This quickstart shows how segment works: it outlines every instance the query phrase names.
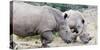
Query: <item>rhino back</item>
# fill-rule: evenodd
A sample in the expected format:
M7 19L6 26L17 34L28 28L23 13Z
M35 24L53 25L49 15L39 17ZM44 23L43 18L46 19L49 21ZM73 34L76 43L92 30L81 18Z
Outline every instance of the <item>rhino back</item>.
M14 3L13 6L13 25L14 33L18 34L19 35L31 35L27 33L29 33L33 32L34 29L34 33L36 28L40 22L41 17L42 15L41 14L42 10L41 12L42 8L40 7L34 6L24 3Z
M40 6L34 6L24 3L14 3L13 8L13 27L14 31L12 31L18 35L24 36L31 35L34 33L39 32L37 33L43 32L49 30L53 30L54 27L56 27L56 23L55 19L54 14L51 13L53 12L50 12L49 13L50 9Z

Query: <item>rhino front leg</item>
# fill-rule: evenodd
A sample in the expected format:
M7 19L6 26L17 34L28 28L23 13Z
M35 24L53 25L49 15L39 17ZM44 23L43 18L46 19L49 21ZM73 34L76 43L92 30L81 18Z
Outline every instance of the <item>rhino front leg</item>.
M48 44L52 42L53 38L52 36L53 36L51 31L45 31L45 32L41 34L41 37L42 47L49 47Z

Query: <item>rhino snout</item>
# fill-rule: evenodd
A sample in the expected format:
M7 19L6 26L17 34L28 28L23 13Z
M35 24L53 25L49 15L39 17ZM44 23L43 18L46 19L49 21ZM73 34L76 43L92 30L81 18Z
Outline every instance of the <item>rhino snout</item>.
M71 40L67 40L65 41L67 44L71 43Z

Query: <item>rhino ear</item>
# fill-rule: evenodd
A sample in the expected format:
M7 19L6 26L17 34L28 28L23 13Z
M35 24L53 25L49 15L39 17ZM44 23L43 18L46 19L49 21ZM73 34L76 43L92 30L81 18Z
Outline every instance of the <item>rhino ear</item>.
M85 20L83 18L82 21L83 25L85 22Z
M64 19L66 19L68 16L69 15L65 13L64 15Z

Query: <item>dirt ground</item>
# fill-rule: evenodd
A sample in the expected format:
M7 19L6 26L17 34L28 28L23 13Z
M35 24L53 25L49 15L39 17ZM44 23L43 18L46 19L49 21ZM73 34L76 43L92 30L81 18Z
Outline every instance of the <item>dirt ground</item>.
M50 44L48 45L51 47L60 47L71 46L75 46L88 45L95 45L97 42L97 9L95 8L90 8L92 9L88 9L84 11L83 10L83 15L84 15L87 22L87 30L93 38L88 44L82 44L82 42L78 39L76 40L79 40L75 43L68 44L63 42L63 40L59 37L58 36L56 37L54 36L53 42ZM13 35L13 39L15 43L16 41L17 45L17 48L20 49L27 49L36 48L40 48L41 46L41 44L40 39L38 34L38 36L34 36L22 38L15 35Z

